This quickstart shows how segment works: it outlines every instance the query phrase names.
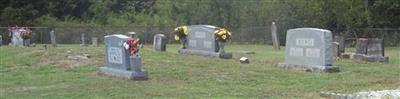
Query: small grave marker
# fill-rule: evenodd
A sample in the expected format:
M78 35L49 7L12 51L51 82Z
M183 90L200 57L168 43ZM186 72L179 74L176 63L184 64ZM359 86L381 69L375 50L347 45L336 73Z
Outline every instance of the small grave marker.
M163 34L157 34L154 36L153 43L153 48L157 51L166 51L166 46L167 40L165 35Z

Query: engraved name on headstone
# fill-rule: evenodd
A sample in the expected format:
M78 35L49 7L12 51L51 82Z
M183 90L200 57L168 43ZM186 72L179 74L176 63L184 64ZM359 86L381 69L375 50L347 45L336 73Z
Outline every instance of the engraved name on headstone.
M285 56L285 63L280 64L280 67L289 68L287 69L296 68L300 68L309 71L322 72L320 71L327 72L337 72L338 70L337 66L332 66L333 62L332 33L328 30L313 28L298 28L296 29L291 29L287 31L286 41Z
M156 34L153 39L153 48L157 51L166 51L166 46L167 40L165 35L163 34Z

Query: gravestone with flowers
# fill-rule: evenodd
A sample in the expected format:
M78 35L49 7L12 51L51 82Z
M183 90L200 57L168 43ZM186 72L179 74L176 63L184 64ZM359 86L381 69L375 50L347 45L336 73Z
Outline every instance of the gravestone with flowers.
M206 56L216 57L226 59L231 59L232 57L232 53L227 53L224 48L226 41L230 40L231 33L225 29L209 25L193 25L189 26L185 26L187 30L183 30L175 29L175 38L176 40L183 39L185 40L181 41L182 44L183 42L183 47L177 51L180 53L183 54L188 54ZM186 37L182 37L183 34Z
M105 61L104 66L100 68L100 72L98 73L123 78L137 80L144 80L148 79L148 72L142 69L141 58L138 47L137 48L138 39L136 39L129 37L125 35L117 34L113 34L115 35L108 35L104 37L105 45Z

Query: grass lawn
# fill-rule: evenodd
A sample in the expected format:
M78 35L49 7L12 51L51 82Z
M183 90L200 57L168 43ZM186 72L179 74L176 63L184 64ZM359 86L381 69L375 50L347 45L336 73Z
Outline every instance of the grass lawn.
M50 47L46 52L43 47L28 48L4 46L0 46L0 98L8 99L13 98L27 98L31 99L42 98L56 99L67 98L102 98L106 99L133 98L243 98L322 98L318 95L321 91L347 93L352 93L365 90L395 89L400 88L400 48L386 48L386 55L390 57L389 64L379 63L370 63L366 62L342 59L335 59L334 64L340 67L341 72L337 73L313 73L298 71L285 70L275 66L279 63L284 61L284 50L276 51L270 46L262 45L227 45L227 52L234 52L234 58L229 60L212 58L197 56L188 56L177 54L178 45L167 45L167 52L156 52L151 49L152 45L146 45L142 50L141 48L143 68L149 71L149 80L145 81L137 81L123 80L116 78L97 75L99 68L103 64L104 54L103 50L105 46L95 47L81 47L78 45L61 45L57 48ZM90 54L91 58L87 60L72 60L67 58L68 55L84 54L82 53ZM240 56L246 56L250 58L250 64L240 64L238 60ZM252 55L241 54L238 52L247 50L257 52ZM355 51L348 48L348 51Z

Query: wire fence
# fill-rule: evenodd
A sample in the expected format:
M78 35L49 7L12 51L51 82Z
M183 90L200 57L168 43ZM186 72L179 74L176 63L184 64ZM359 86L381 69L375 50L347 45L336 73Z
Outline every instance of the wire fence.
M174 41L172 32L175 27L171 26L136 26L132 27L64 27L54 28L56 36L56 42L59 44L82 44L81 35L85 34L85 39L86 44L91 43L91 37L97 37L99 42L103 42L103 36L113 34L125 34L128 32L136 32L138 38L140 38L143 43L151 44L153 40L153 36L156 34L165 34L169 38L168 43L179 43ZM400 29L374 28L356 28L354 29L349 29L345 30L341 29L331 29L334 35L340 35L346 37L347 39L348 46L354 46L356 38L364 37L375 38L384 38L386 46L400 46ZM232 43L241 44L272 44L271 33L270 26L258 26L254 27L243 27L239 28L229 29L232 33ZM29 27L32 31L31 39L32 43L41 44L50 44L50 32L51 28L47 27ZM9 44L11 41L11 36L8 30L8 27L0 27L0 35L2 35L3 44ZM283 29L279 34L280 41L283 46L285 41L286 34Z

